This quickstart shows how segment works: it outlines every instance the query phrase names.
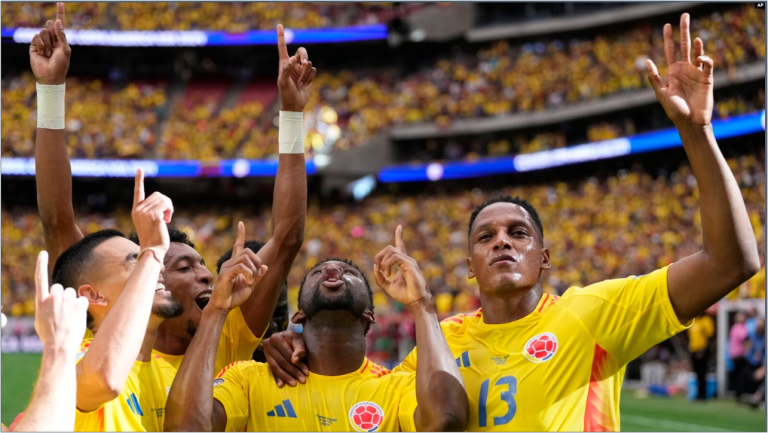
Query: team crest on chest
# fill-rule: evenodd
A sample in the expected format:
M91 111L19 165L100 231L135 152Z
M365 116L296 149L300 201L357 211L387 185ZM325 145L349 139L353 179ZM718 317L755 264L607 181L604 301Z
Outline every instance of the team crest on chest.
M374 432L379 429L383 421L384 413L380 406L372 402L367 401L355 404L349 411L349 419L350 423L357 431L364 432Z
M558 347L557 339L554 334L547 332L535 336L528 340L523 349L523 355L529 360L536 363L542 363L552 358L557 351Z

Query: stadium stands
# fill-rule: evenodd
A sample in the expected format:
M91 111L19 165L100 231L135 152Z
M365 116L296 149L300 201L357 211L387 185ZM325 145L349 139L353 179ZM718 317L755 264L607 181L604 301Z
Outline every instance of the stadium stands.
M330 3L293 3L271 2L235 3L207 3L197 4L188 2L128 3L102 3L87 2L78 4L78 8L71 13L68 28L78 29L132 30L222 30L234 33L257 29L273 30L279 22L290 28L308 28L335 27L385 22L397 15L403 16L420 9L422 4L405 4L397 6L392 3L358 3L341 5ZM2 27L40 27L55 14L55 3L44 3L42 7L34 3L2 3Z
M459 54L439 61L432 67L401 78L389 71L321 73L315 81L316 91L307 107L314 113L306 118L308 156L323 148L342 150L365 143L372 136L392 125L432 122L445 127L455 120L552 109L624 92L632 92L647 87L643 59L650 56L662 69L661 29L642 25L618 34L607 33L591 38L518 43L496 42L473 54ZM180 105L168 106L168 86L164 82L153 85L134 83L122 89L110 89L109 81L84 78L69 80L67 114L71 155L92 158L210 159L242 157L259 158L267 156L275 134L271 124L276 113L274 88L269 81L254 81L242 88L233 107L220 108L221 98L231 89L229 80L190 80ZM765 58L765 26L760 14L751 6L744 5L692 21L693 32L705 39L705 49L719 67L733 73L738 66ZM438 159L522 153L613 137L633 131L624 121L591 126L586 134L562 138L559 133L542 132L522 139L512 134L485 139L473 138L469 151L465 145L439 147L445 155L433 155ZM34 82L28 75L3 80L2 156L32 156L34 120ZM746 95L716 106L718 117L740 113L765 104L757 97ZM136 3L123 7L152 8L150 4ZM424 156L405 155L402 160L423 160Z
M559 294L570 286L586 284L608 278L643 274L692 253L701 245L696 184L689 167L683 165L666 177L655 177L645 172L622 170L618 175L601 179L589 178L573 184L562 182L547 185L504 188L498 192L528 198L538 209L544 225L546 243L552 252L553 268L545 278L545 290ZM347 256L369 273L372 268L374 255L385 245L391 242L396 224L404 224L410 254L418 261L431 288L437 294L440 313L465 312L477 307L477 290L473 281L466 280L466 226L471 209L489 197L490 192L476 189L470 192L430 195L373 197L358 205L310 206L303 249L296 261L289 277L291 305L295 305L298 285L305 272L324 257ZM35 255L44 245L37 211L4 208L2 216L2 306L12 315L32 314L34 306L33 268ZM257 238L268 238L269 213L263 209L255 214L243 208L217 209L213 212L190 213L179 206L173 222L191 234L202 255L211 263L232 245L236 221L243 219L247 232ZM727 160L743 190L756 238L762 243L765 227L765 168L761 157L748 155ZM127 232L132 229L128 212L110 212L108 216L80 211L78 223L85 233L115 226ZM400 309L375 287L377 315L398 314ZM747 288L741 296L764 296L764 292Z

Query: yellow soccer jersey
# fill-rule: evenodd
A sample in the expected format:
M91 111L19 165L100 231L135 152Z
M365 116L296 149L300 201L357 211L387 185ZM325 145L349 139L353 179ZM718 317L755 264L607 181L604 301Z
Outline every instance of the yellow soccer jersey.
M626 364L653 346L690 326L681 324L673 310L668 296L666 267L647 275L605 281L582 288L572 287L561 297L544 294L533 312L520 320L505 324L484 324L482 309L470 314L454 316L442 322L443 331L464 379L470 406L469 431L619 431L619 396ZM416 367L416 349L394 371L414 371Z
M214 398L221 402L227 412L227 431L415 431L414 415L416 407L415 386L415 373L392 373L366 360L357 371L339 376L324 376L310 373L306 384L295 387L278 388L268 365L251 361L236 362L223 370L214 381Z
M220 372L224 367L237 361L252 359L253 354L262 339L254 335L246 323L244 317L239 307L231 311L228 315L224 325L217 349L217 354L214 372ZM178 370L185 355L168 355L153 349L153 354L160 356Z
M130 372L122 392L117 398L105 404L100 408L90 413L76 412L75 431L163 431L164 417L167 396L177 370L161 358L153 355L148 363L136 361ZM91 343L92 339L85 339L81 345L81 349L78 355L78 362L83 358Z

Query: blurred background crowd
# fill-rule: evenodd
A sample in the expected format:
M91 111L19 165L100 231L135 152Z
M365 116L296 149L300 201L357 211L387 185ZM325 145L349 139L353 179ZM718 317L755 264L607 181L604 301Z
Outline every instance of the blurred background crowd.
M380 131L395 125L431 122L444 127L456 120L543 111L648 88L644 59L651 58L665 75L661 27L641 23L626 29L586 36L526 42L499 41L466 50L457 50L410 73L398 66L358 69L322 70L315 81L316 90L307 107L305 146L308 158L321 149L339 151L363 144ZM70 77L67 89L67 125L70 156L82 158L119 158L215 160L225 158L261 159L271 154L276 138L277 95L273 83L255 80L242 87L223 77L192 80L180 89L170 88L168 80L113 80L98 78ZM765 16L751 5L737 5L691 20L692 32L705 41L705 53L714 59L718 69L734 75L739 66L765 60ZM472 145L477 151L457 152L454 145L440 146L446 150L436 159L459 159L470 153L495 156L549 149L638 132L631 121L598 122L577 134L566 135L556 129L531 136L498 139L488 138ZM2 156L29 156L33 153L34 116L34 80L28 73L2 80ZM720 117L756 110L764 105L764 92L759 96L729 98L718 102L717 113ZM156 18L134 22L153 22L164 14L151 14L161 3L93 3L96 16L123 8L135 8ZM281 5L273 9L264 3L227 5L244 10L267 8L276 14L268 29L292 9ZM334 6L311 3L302 4L307 15L316 9L332 14ZM39 11L45 9L13 2L6 8ZM185 4L180 2L174 13L166 7L163 12L184 15ZM360 17L370 10L388 6L361 6ZM194 13L212 17L203 10L216 4L205 4ZM3 20L19 20L11 13L3 13Z

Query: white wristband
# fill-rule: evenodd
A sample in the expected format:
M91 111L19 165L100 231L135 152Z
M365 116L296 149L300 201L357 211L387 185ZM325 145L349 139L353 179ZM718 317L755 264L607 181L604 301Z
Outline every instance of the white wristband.
M278 138L280 154L304 154L303 116L303 112L281 111L279 113L279 134Z
M57 85L47 85L36 83L38 112L37 113L37 127L45 129L60 130L65 129L65 84Z

